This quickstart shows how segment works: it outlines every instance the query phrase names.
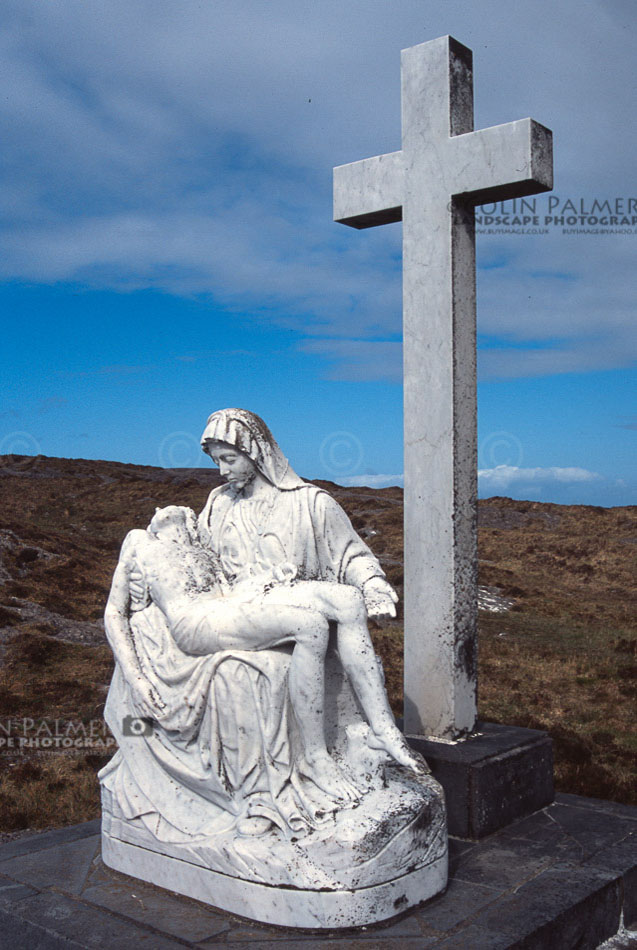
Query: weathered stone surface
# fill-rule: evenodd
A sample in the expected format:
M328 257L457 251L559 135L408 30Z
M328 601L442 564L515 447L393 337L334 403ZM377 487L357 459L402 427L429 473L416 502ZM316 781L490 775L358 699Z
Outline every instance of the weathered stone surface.
M313 947L329 950L421 950L434 946L451 950L580 950L605 940L618 929L618 915L623 901L624 917L637 870L637 846L633 829L637 827L637 808L559 794L558 803L514 823L506 829L477 842L450 839L450 886L444 894L383 924L347 933L301 934L212 911L208 906L138 881L105 867L98 861L88 869L82 889L64 870L63 850L59 852L60 886L44 886L12 880L5 872L11 862L3 860L5 849L19 845L28 856L42 848L50 867L55 849L85 836L86 826L56 831L57 845L51 845L51 835L41 835L0 847L0 933L10 947L20 950L52 950L97 947L109 950L113 947L206 947L225 946L247 950L308 950ZM584 839L582 822L589 827ZM70 883L75 893L64 892Z
M4 874L24 883L28 883L40 889L50 886L56 886L71 894L79 893L83 886L92 863L99 852L99 845L94 835L67 843L59 843L57 846L8 859L0 865Z
M358 229L403 220L403 292L405 475L405 721L407 733L451 739L472 731L476 716L476 603L477 547L476 524L475 264L474 209L477 204L536 193L552 188L551 132L529 119L473 132L472 52L448 36L402 51L402 150L334 169L334 219Z
M83 894L83 899L91 904L110 910L121 916L151 927L172 936L198 943L228 932L231 925L224 917L168 891L161 891L154 887L109 871L110 879L87 888Z
M49 848L54 848L61 844L66 844L76 840L93 836L99 833L101 825L100 818L68 827L34 834L27 837L21 838L0 845L0 863L18 855L23 855L35 852L42 852Z
M582 808L575 804L564 805L559 796L551 812L552 820L559 826L562 831L578 844L582 856L591 856L603 848L606 843L610 842L615 844L626 839L637 830L634 819L624 816L611 815L605 812L595 812L595 819L591 820L590 812L586 808Z
M548 947L573 948L593 950L604 940L616 933L619 927L621 910L621 879L612 872L573 864L564 864L548 869L522 886L513 894L504 899L495 907L478 916L475 925L507 934L528 950L544 950Z
M103 950L175 950L184 946L182 942L152 930L140 928L132 922L81 904L55 892L46 892L20 902L11 915L0 909L0 925L5 946L27 950Z
M636 863L637 847L637 829L618 842L593 854L589 859L590 864L601 868L605 868L622 874L624 926L635 929L637 925L637 867Z
M450 882L444 897L439 897L430 902L429 906L423 912L423 918L429 926L438 931L447 932L452 930L464 921L471 918L482 908L491 904L499 897L498 888L464 882L456 876Z
M448 938L436 945L439 950L512 950L511 938L500 933L485 930L473 925Z
M10 905L15 903L26 897L33 896L37 893L37 890L30 886L18 883L0 874L0 903Z
M358 926L388 918L443 890L447 879L447 839L444 800L440 787L396 726L368 628L368 616L395 615L396 596L371 550L357 535L343 511L327 492L297 477L262 419L247 410L225 409L211 414L201 440L228 482L213 489L198 521L192 509L172 505L156 511L148 527L131 530L123 543L106 609L105 628L117 662L104 713L119 749L101 773L103 861L112 868L235 913L276 924L310 928Z
M410 743L424 755L445 792L450 834L465 838L479 839L549 804L554 799L552 742L545 733L535 730L478 722L475 735L456 743L435 742L418 736L408 736Z

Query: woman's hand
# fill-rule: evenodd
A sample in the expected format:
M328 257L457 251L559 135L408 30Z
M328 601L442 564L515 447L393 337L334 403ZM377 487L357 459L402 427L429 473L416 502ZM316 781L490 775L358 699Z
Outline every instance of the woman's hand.
M387 580L382 577L376 576L368 580L362 587L362 591L369 618L378 619L396 618L396 604L398 600L398 596Z

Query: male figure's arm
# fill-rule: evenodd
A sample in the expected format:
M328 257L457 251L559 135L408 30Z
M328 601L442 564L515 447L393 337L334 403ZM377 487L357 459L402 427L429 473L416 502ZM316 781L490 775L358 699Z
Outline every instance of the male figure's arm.
M134 570L138 572L136 545L146 543L145 532L136 530L129 533L123 543L119 561L114 573L112 584L105 612L105 628L107 637L116 659L132 691L136 710L139 715L154 718L164 710L165 706L144 675L135 648L130 624L131 598L129 587L130 575Z

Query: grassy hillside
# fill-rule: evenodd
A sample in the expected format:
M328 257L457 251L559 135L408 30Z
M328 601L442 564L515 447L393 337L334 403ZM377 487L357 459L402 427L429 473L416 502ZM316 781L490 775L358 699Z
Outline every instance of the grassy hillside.
M495 498L480 502L480 582L512 607L504 613L480 612L480 718L548 730L555 741L557 787L564 791L637 803L637 740L635 729L637 642L634 580L637 549L637 506L611 509L552 505ZM41 720L90 724L100 720L113 663L101 620L121 541L129 528L147 524L157 505L186 504L200 511L209 491L220 481L213 470L172 471L100 461L2 457L0 467L0 736L2 723L33 720L32 735ZM78 822L100 814L95 772L110 757L97 750L64 754L25 749L19 756L0 744L0 832ZM402 595L402 490L340 487L320 482L333 493L381 561L392 583ZM389 693L396 713L402 707L402 618L373 628L372 635L384 662Z

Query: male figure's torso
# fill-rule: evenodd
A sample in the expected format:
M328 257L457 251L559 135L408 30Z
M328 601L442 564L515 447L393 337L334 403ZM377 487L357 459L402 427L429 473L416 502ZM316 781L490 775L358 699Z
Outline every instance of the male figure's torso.
M131 533L132 548L129 555L142 573L152 599L166 616L169 621L186 605L205 592L221 597L222 592L212 556L198 546L178 544L173 541L159 538L140 530Z

